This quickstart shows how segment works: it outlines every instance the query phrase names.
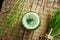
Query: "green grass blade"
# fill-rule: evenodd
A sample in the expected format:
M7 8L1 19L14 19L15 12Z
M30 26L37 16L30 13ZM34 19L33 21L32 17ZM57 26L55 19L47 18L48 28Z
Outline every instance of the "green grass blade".
M19 25L19 21L18 20L13 30L12 35L14 35L14 33L15 33L18 26ZM24 9L23 10L27 7L28 4L26 4ZM19 17L20 18L20 14ZM19 19L19 20L20 20L21 19Z
M49 27L50 27L50 30L52 28L53 29L50 35L54 37L59 34L60 34L60 7L57 11L55 16L51 19Z
M4 13L9 13L7 14L6 14L0 23L0 28L4 22L5 21L8 14L13 10L16 10L19 5L21 4L22 0L18 0L16 4L11 8L9 9L10 10ZM13 12L14 12L15 11L13 11ZM12 14L13 14L13 13L12 12Z
M11 25L18 16L22 13L25 8L25 5L23 5L19 11L8 20L7 25L6 24L4 31L3 29L0 33L0 36L4 33L5 29L6 29Z

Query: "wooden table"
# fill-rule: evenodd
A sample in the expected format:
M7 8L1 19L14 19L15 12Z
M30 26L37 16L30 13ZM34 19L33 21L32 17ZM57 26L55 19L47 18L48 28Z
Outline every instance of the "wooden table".
M38 15L41 17L41 24L40 24L39 28L36 29L36 30L28 31L29 30L23 29L23 27L21 21L19 21L20 22L14 35L14 36L12 36L12 32L15 24L13 24L10 28L6 29L5 33L0 37L0 40L6 40L7 39L7 40L42 40L42 37L44 37L46 34L47 33L48 24L49 24L49 18L50 18L50 16L53 16L56 11L56 10L59 7L57 6L57 2L56 2L57 0L54 1L54 0L27 0L28 3L29 5L30 6L26 7L26 9L24 11L21 16L23 16L26 12L28 12L28 11L33 11L39 14ZM3 15L7 15L3 13L3 12L7 11L11 6L14 6L15 3L16 3L17 0L4 0L4 3L2 7L2 10L1 13L3 13L3 14L0 14L2 18L1 19L4 18L2 17ZM17 12L20 9L18 8L17 10L15 10ZM3 28L1 28L1 31ZM9 32L8 32L8 29L9 29ZM9 17L9 15L8 16ZM10 13L11 14L11 13ZM14 22L15 23L15 22ZM3 26L4 27L4 26Z

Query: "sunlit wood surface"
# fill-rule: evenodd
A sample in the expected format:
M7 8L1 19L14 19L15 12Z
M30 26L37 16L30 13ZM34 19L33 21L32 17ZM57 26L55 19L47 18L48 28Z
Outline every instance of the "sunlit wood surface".
M29 31L23 28L21 21L21 20L16 19L19 21L19 26L18 24L17 29L13 36L12 35L13 30L15 23L15 21L10 28L6 29L6 30L2 36L0 36L0 40L42 40L42 36L43 38L47 32L48 24L49 24L49 20L50 16L54 15L54 13L55 13L57 8L59 7L59 3L57 3L57 0L27 0L27 1L29 5L24 11L21 16L21 18L24 14L25 13L29 11L33 11L37 13L38 13L38 14L41 18L41 23L39 27L40 28L38 28L35 30ZM1 21L3 17L4 19L4 15L7 15L3 13L8 10L10 9L8 8L12 8L11 7L15 5L13 4L15 4L17 0L4 0L4 1L1 11L2 9L0 16L0 21ZM4 28L5 22L1 28L0 26L0 30L3 30ZM19 8L16 10L15 9L16 13L19 9ZM6 17L8 18L10 14L13 15L11 14L12 12ZM53 39L56 40L58 39ZM57 4L58 4L58 5L57 6Z

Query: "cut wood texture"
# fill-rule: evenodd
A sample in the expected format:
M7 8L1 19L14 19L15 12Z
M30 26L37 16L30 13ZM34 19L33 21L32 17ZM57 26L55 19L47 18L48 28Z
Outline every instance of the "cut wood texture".
M11 27L7 29L6 30L2 36L0 36L0 40L43 40L42 37L44 37L46 35L49 22L49 20L50 16L55 15L53 14L57 11L55 10L60 6L57 6L57 0L25 0L27 1L29 6L25 8L24 12L21 14L21 18L22 18L22 17L25 13L29 11L33 11L37 13L38 13L39 17L41 17L41 23L39 27L35 30L33 30L29 31L23 28L21 21L21 20L20 18L20 21L18 17L17 19L19 23L19 26L18 24L17 29L15 33L14 34L13 36L12 33L14 28L15 22L13 23ZM17 0L4 0L4 1L1 11L0 16L1 14L0 19L1 22L2 18L4 18L4 15L6 15L6 13L3 13L8 10L9 10L9 7L10 9L13 5L14 7L14 3L15 4ZM4 28L4 24L1 28L0 26L0 30L3 30ZM19 9L18 7L16 11L15 9L16 13ZM8 17L7 17L8 19L9 15L13 12L9 13ZM9 29L9 31L7 30Z

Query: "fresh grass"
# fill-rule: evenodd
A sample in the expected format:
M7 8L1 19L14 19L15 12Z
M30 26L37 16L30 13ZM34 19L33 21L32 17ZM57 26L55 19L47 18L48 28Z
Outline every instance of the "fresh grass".
M20 17L21 15L18 16L19 18L17 21L12 33L13 36L14 34L15 33L17 28L19 25L19 20L21 20ZM25 7L21 8L24 10L27 6L27 3L26 2L23 6ZM22 10L21 12L23 12Z
M19 18L21 14L24 10L26 6L26 3L23 4L25 5L21 5L21 7L17 13L16 13L8 19L7 24L5 26L5 30L4 28L1 32L0 30L0 36L3 35L3 34L7 28L9 28L13 23L16 19L18 16ZM17 25L16 23L16 28L15 26L14 31L16 30ZM18 2L18 4L19 4L19 3Z
M14 10L16 10L20 4L21 4L22 0L18 0L15 5L6 12L5 11L5 16L4 17L0 23L0 27L1 27L3 23L4 23L7 18L6 18L9 13L10 15L10 13L13 9L13 12L11 16L13 16L14 12L15 14Z
M53 37L58 36L56 35L60 34L60 9L59 7L56 13L57 14L52 17L51 18L49 28L50 30L52 28L53 29L50 35Z

